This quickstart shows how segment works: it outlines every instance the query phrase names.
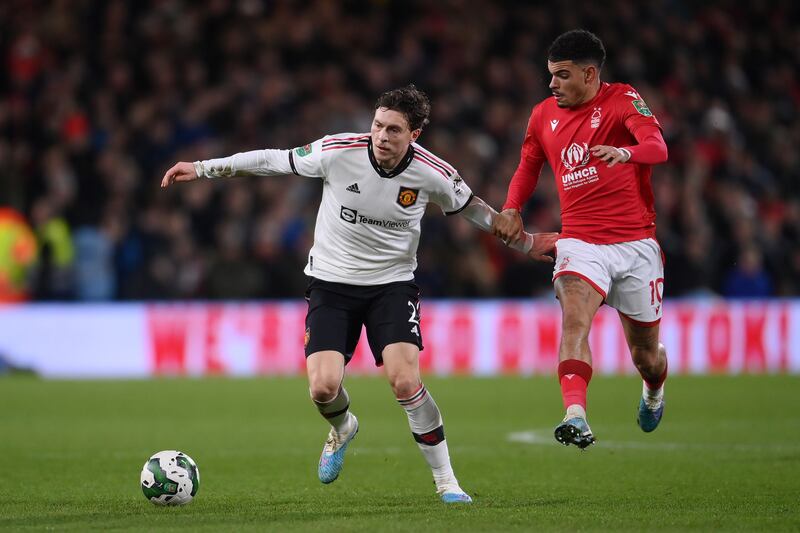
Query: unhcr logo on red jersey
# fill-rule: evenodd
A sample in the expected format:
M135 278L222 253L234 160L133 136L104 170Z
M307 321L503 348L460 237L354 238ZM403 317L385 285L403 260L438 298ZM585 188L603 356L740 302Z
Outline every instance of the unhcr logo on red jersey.
M592 166L587 168L576 170L562 175L562 183L565 185L569 185L579 181L582 185L588 179L593 177L595 178L588 181L596 181L598 174L596 166Z
M569 147L565 147L561 152L562 163L566 169L570 171L562 175L561 179L565 190L581 186L595 181L599 178L597 168L593 166L587 168L583 168L588 162L590 158L590 154L587 143L572 143Z
M590 154L587 143L573 143L568 147L563 148L561 152L561 157L564 167L569 170L574 170L587 164L590 158Z

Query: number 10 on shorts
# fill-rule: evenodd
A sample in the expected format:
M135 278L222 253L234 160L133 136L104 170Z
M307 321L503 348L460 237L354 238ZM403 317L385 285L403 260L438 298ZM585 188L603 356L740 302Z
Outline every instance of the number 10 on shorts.
M651 301L651 305L656 305L656 300L659 307L662 302L663 294L663 290L664 278L658 278L649 282Z

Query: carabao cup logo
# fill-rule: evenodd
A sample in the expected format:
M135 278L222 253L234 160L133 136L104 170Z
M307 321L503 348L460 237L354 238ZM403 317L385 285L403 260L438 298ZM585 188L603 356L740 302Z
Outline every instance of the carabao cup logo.
M568 147L561 150L561 157L564 167L570 171L583 166L588 163L590 156L587 143L573 143Z

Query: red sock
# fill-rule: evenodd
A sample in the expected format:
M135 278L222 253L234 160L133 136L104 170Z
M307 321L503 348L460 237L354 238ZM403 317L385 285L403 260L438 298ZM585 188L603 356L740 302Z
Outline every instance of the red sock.
M668 361L665 362L665 367L663 372L657 381L653 382L646 380L648 379L643 378L645 382L647 387L651 390L656 390L660 388L666 380L668 372Z
M585 411L586 405L587 388L592 376L592 367L586 362L576 359L568 359L559 363L558 368L558 374L561 387L563 401L565 409L574 404L581 405Z

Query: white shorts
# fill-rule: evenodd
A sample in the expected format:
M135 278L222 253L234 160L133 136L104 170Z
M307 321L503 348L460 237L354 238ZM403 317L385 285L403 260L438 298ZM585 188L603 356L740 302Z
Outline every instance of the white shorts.
M556 244L556 258L553 280L564 275L574 275L586 281L599 293L603 296L605 303L616 309L634 323L644 326L656 326L662 317L662 302L664 278L664 266L660 248L657 242L651 238L614 244L593 244L577 239L567 238L558 240Z

